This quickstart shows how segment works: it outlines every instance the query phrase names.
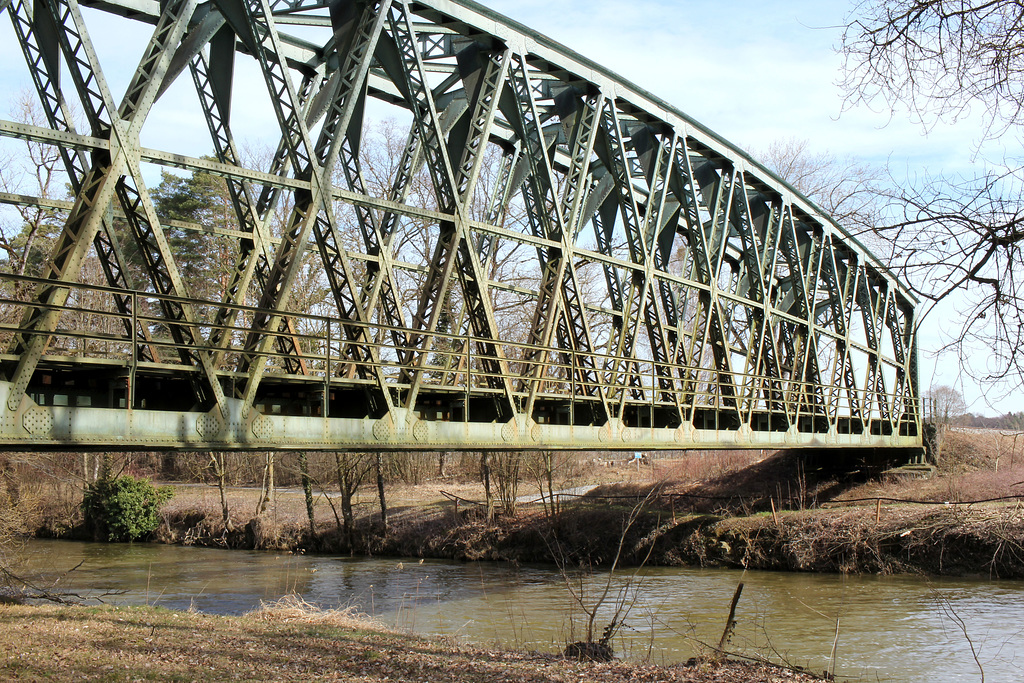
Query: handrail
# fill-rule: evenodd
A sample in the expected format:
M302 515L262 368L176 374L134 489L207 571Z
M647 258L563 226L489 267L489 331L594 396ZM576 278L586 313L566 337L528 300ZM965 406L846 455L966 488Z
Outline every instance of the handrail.
M790 404L778 412L792 412L793 397L823 395L835 387L796 379L779 378L738 371L728 372L686 363L661 363L645 358L624 359L605 353L560 352L551 349L529 361L521 360L527 352L546 350L520 342L499 340L511 367L521 370L506 376L514 381L530 375L539 366L545 374L539 397L587 401L599 386L615 394L626 393L625 404L670 407L681 401L692 407L720 407L730 401L738 411L761 405L770 413L774 404ZM352 343L396 354L400 350L382 340L389 336L373 334L395 329L385 325L347 321L311 313L288 313L296 323L295 332L272 331L267 334L294 336L303 346L303 356L311 369L309 379L318 378L331 384L366 384L365 380L339 378L337 369L354 363L344 358L343 348ZM64 325L55 331L46 356L88 364L90 358L118 359L138 369L174 369L193 374L197 369L182 362L146 362L135 359L124 325L110 324L111 332L83 322L84 330ZM467 369L459 364L475 340L472 336L441 332L420 333L435 340L423 371L452 378L447 384L424 380L434 390L446 392L489 392L487 380L506 377L478 365ZM73 296L66 305L45 307L67 313L82 313L114 322L128 320L137 325L163 325L164 318L139 313L139 301L187 301L199 309L206 307L215 310L221 302L185 299L142 291L132 291L132 313L75 306ZM857 388L862 405L881 403L915 415L922 399L900 393ZM218 326L201 320L196 326L204 330L220 329L228 332L224 358L244 351L236 341L249 330L241 324ZM188 347L166 336L153 335L151 339L136 338L135 345L151 344L162 350L212 352L215 346ZM383 369L395 389L407 386L399 379L402 364L397 360L359 361L360 366ZM41 305L0 295L0 313L9 319L19 317L14 309ZM75 356L62 355L62 340L92 341L104 346L93 351L79 349ZM68 286L74 291L124 295L124 291L101 285L75 283ZM577 376L581 358L589 358L599 376L599 381L587 381ZM829 413L822 401L806 403L795 412L811 416ZM360 343L344 339L340 327L354 327L370 332ZM14 324L0 322L0 340L16 334L35 334ZM0 282L46 283L42 278L0 273ZM613 365L625 362L636 366L636 372L613 371ZM264 312L258 307L238 305L233 308L250 315ZM225 365L216 369L221 376L237 376L238 372ZM272 361L286 356L273 348L266 354ZM274 375L287 375L279 365ZM632 377L639 377L640 384L630 384ZM634 390L643 397L629 397ZM726 387L736 395L726 395ZM570 356L570 363L559 357ZM325 370L333 366L331 376Z

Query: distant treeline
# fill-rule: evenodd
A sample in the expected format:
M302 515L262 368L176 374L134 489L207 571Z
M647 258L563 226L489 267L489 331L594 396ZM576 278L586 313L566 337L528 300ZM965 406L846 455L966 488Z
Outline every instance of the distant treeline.
M992 429L999 429L1019 431L1024 431L1024 412L1007 412L1005 415L993 417L978 415L967 413L952 420L952 423L957 426Z

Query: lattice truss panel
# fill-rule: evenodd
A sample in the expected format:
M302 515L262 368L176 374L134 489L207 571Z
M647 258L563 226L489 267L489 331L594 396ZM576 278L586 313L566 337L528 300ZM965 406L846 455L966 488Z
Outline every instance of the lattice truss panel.
M466 0L399 1L149 0L0 0L19 42L45 121L35 125L2 120L0 132L58 150L74 198L65 201L5 193L3 201L58 211L61 227L47 258L26 276L3 275L8 431L53 434L63 418L40 407L64 405L201 414L194 430L207 442L232 441L273 437L275 414L367 420L382 441L437 441L428 421L499 425L504 443L609 443L646 440L674 446L710 429L763 435L752 444L795 435L849 435L843 443L871 443L874 436L919 438L913 300L902 285L822 211L740 151L673 108L561 46ZM152 193L160 169L222 178L223 214L198 223L163 217ZM150 39L122 93L110 85L125 64L101 64L96 41L116 41L107 16ZM171 140L165 108L201 124L209 139L187 141L190 154L144 147L144 139ZM231 129L240 114L264 116L265 162L248 162ZM464 430L454 445L481 445L472 430ZM216 257L216 273L204 272L197 255ZM392 119L383 139L379 118ZM546 425L580 429L543 432Z

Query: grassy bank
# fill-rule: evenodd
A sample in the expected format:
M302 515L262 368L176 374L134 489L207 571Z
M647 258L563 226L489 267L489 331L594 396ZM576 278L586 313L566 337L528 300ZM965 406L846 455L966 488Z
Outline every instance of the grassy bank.
M196 681L246 680L449 681L454 683L527 682L533 683L650 681L708 683L811 681L811 676L763 664L727 662L666 667L622 662L602 663L580 662L549 655L463 647L449 641L431 640L391 631L372 621L345 611L320 611L296 602L285 602L239 617L225 617L149 608L0 605L0 642L18 645L0 656L0 677L5 680Z

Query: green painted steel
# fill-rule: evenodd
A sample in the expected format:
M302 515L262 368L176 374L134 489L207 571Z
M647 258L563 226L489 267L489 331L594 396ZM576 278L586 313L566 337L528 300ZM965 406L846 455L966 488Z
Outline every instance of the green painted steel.
M15 0L0 6L14 27L47 124L0 121L0 135L59 150L74 201L0 193L0 202L57 211L64 225L39 271L0 273L3 319L0 445L13 448L179 449L792 448L921 448L913 296L875 257L812 203L737 148L669 105L568 49L475 3L462 0L213 1ZM163 215L145 181L155 167L222 179L220 212L198 213L192 222ZM151 37L124 93L116 100L107 79L95 43L117 37L88 30L104 12ZM191 120L209 132L208 157L146 148L141 139L169 139L166 94L192 88ZM276 132L276 149L262 165L246 162L231 130L240 112L262 115ZM398 117L383 144L367 111ZM251 98L252 74L266 83L266 94ZM76 130L72 111L82 112L87 130Z

